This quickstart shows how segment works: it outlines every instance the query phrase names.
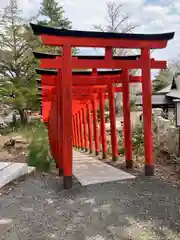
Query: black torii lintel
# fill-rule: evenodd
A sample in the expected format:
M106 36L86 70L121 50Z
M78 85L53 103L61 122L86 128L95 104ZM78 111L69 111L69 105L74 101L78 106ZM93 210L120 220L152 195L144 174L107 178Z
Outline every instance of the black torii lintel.
M59 54L50 53L36 52L34 51L33 53L35 57L35 58L40 59L55 59L57 57L61 57L61 55ZM77 59L86 60L103 60L106 58L103 56L96 56L92 55L94 56L88 55L75 55L73 56L79 58ZM140 55L128 55L126 56L113 56L112 60L136 60L140 58L142 56Z
M39 25L31 23L30 24L30 25L35 35L45 35L70 37L85 38L83 37L92 38L112 39L118 39L137 40L169 40L173 39L174 35L174 32L158 34L145 34L125 33L121 33L107 32L87 31L69 30L65 29L61 29L44 26Z
M58 71L53 69L41 69L37 68L35 69L37 74L42 75L57 75L58 73ZM97 76L100 75L98 76L114 75L118 75L122 73L122 70L104 70L106 71L100 70L102 71L97 71ZM72 74L74 76L80 75L83 76L92 76L92 71L73 71Z

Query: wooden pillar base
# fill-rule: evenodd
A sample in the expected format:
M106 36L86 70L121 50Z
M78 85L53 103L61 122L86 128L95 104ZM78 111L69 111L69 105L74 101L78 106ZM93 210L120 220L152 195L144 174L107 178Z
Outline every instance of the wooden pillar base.
M107 153L102 153L102 159L107 159L108 156Z
M56 165L56 169L58 169L59 168L57 162Z
M98 156L99 154L98 150L97 152L96 150L95 155Z
M126 160L126 168L128 169L132 169L133 167L133 161L131 160Z
M85 152L88 152L88 148L85 148Z
M59 176L63 176L64 170L60 168L59 171Z
M118 160L118 156L112 156L112 161L117 161Z
M154 166L152 165L145 165L145 176L154 176Z
M64 189L68 189L72 188L72 176L65 176L64 175L63 180Z

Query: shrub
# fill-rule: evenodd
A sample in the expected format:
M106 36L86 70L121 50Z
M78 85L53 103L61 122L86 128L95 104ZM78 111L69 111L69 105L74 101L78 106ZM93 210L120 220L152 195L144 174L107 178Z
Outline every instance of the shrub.
M124 155L125 153L125 148L124 147L120 147L119 149L118 147L118 154L120 155Z
M48 137L47 130L43 124L42 123L38 123L32 130L33 134L32 135L31 141L28 147L29 152L28 155L28 165L33 166L34 166L38 169L36 170L47 171L50 169L53 159L50 153Z
M144 137L143 124L141 123L137 125L136 126L133 130L132 137L132 144L134 152L138 154L138 155L142 155L144 152Z

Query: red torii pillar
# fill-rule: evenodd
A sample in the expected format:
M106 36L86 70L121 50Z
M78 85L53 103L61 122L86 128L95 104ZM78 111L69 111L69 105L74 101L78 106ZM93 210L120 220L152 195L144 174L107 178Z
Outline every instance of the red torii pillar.
M76 113L75 116L76 123L76 127L77 131L76 129L77 135L77 148L81 149L79 148L81 148L81 144L80 135L79 122L78 113Z
M58 79L61 84L60 83L61 87L57 89L59 90L57 94L61 93L62 105L58 107L62 108L61 109L61 116L58 117L62 119L62 150L64 175L63 177L64 189L68 189L72 187L72 91L71 93L72 85L72 66L71 62L72 58L71 53L71 45L65 43L62 47L62 70L59 69L58 71L62 72L62 78Z
M104 93L100 93L99 95L100 103L100 129L101 133L102 145L102 157L104 160L107 156L107 142L106 133L105 120L104 109L105 111L104 107L105 109Z
M73 146L76 147L77 145L77 140L76 136L77 138L76 133L76 129L75 122L75 118L74 114L72 118L73 122L73 137L74 135L73 140Z
M150 176L154 175L153 151L153 143L152 122L152 93L151 72L151 66L150 53L150 49L148 48L143 48L141 49L142 65L142 88L143 108L143 112L144 132L144 141L145 161L145 175Z
M117 160L118 156L118 150L116 133L116 120L115 105L114 86L110 85L109 88L109 103L110 119L111 135L112 154L112 160L115 161Z
M82 122L82 116L81 111L78 112L79 122L79 128L80 136L80 140L81 146L80 144L80 149L83 150L84 146L83 135Z
M90 103L88 102L86 106L87 108L87 113L88 127L88 132L89 146L89 152L90 154L93 153L93 140L92 127L92 123L91 112Z
M116 120L115 103L114 87L111 83L109 86L108 92L109 98L109 104L110 118L111 136L112 154L112 160L115 161L117 160L118 156L118 149L116 131ZM113 56L112 47L106 47L105 52L105 59L112 59Z
M94 137L95 149L95 155L99 155L100 149L99 137L98 130L98 126L97 111L97 100L95 96L94 99L90 102L92 102L93 120L93 133Z
M133 167L132 154L132 139L131 126L130 105L129 86L129 76L128 69L123 69L123 74L124 78L122 83L123 93L123 112L124 122L123 120L124 128L124 138L125 154L126 166L127 168L131 168Z
M86 121L87 123L86 119L87 121L86 116L86 108L84 108L86 107L82 108L83 116L83 120L84 134L84 141L85 149L86 153L88 151L88 147L87 132L87 125Z

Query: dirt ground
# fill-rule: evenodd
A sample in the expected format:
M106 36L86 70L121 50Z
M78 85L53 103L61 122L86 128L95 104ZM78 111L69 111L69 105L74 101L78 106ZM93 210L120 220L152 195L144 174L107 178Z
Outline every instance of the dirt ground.
M27 141L20 136L14 137L12 137L12 139L16 139L17 138L15 145L16 146L10 147L4 147L4 144L8 142L10 138L9 136L5 136L1 135L0 138L0 162L22 162L22 163L26 162L27 154Z
M180 162L175 164L176 163L173 163L172 159L169 159L169 157L167 153L163 152L159 152L154 158L154 162L155 176L156 176L164 181L171 184L175 187L180 188ZM120 159L115 162L107 160L105 160L106 163L117 168L124 169L122 170L128 171L128 172L138 176L141 175L143 176L144 174L144 157L140 157L136 158L134 155L133 164L133 170L127 170L125 167L125 160L124 156L120 156L119 158ZM110 158L111 157L107 158L110 159Z
M48 240L54 239L61 240L160 240L176 240L180 239L180 213L179 209L180 197L180 191L176 188L160 179L155 176L151 178L140 176L132 180L112 182L110 183L98 184L82 187L74 177L73 182L73 188L68 190L62 189L62 177L58 177L57 174L35 174L29 177L24 181L20 181L10 189L8 193L0 195L0 240L12 239L27 240L31 239Z

